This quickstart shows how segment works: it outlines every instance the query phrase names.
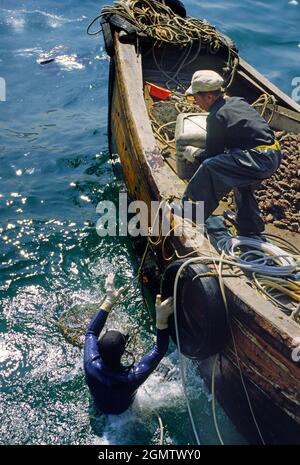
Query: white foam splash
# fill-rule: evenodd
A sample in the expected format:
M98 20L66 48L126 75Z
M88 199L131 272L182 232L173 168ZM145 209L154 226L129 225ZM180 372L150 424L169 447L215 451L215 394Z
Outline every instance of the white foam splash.
M12 14L11 16L6 17L6 21L7 25L11 26L16 32L20 32L23 31L25 24L25 19L17 13L16 14Z
M79 57L75 54L70 53L64 45L58 45L48 51L43 51L39 50L38 56L36 62L40 63L47 60L53 60L57 64L63 69L68 71L77 70L81 70L85 68L85 65L79 61Z
M29 57L38 55L43 53L43 50L37 47L32 47L34 48L29 48L19 49L15 51L16 55L25 57Z
M167 412L180 410L185 413L186 407L186 402L181 381L177 349L175 351L163 359L155 372L151 374L143 386L139 388L136 398L133 404L127 411L120 415L109 415L105 417L99 417L99 421L105 421L100 427L102 436L99 444L103 445L130 444L138 443L137 437L140 433L143 438L148 437L150 443L157 443L159 435L159 428L157 414L163 418ZM199 396L204 394L208 399L208 393L202 380L196 370L195 365L191 360L184 360L187 381L187 390L190 401L199 400ZM170 444L174 443L172 437L167 433L164 438L164 442Z
M78 58L76 54L71 54L73 55L66 55L56 56L55 60L61 67L69 71L72 70L76 69L80 70L85 68L85 66L77 61Z
M5 339L2 335L0 338L0 363L4 363L7 359L11 358L11 352L7 349L5 341Z
M82 16L79 18L68 18L61 15L57 15L40 10L36 9L37 10L29 10L23 9L18 11L22 12L20 13L29 14L39 14L49 19L50 21L50 25L54 24L65 23L80 22L87 18L85 17L87 16Z
M23 30L26 20L26 15L39 15L45 17L49 26L53 28L59 27L66 23L82 22L85 18L86 20L86 16L82 16L79 18L68 18L60 15L56 15L39 9L33 10L19 9L21 10L13 10L1 8L0 10L11 15L11 16L7 17L6 20L7 24L11 26L16 30L19 31Z

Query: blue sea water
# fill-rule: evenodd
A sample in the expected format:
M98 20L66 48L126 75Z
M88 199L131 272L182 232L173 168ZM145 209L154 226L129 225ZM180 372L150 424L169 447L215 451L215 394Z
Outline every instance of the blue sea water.
M1 392L0 413L0 444L157 444L160 437L156 413L161 416L165 429L165 442L171 444L195 443L180 382L178 356L173 346L157 373L153 374L140 392L133 408L119 417L96 417L84 380L81 350L67 342L53 322L74 304L99 301L103 295L105 278L110 271L115 270L127 282L137 273L138 261L131 240L126 238L100 238L96 233L96 205L101 199L114 200L123 186L114 176L109 159L107 139L107 89L109 60L104 50L102 37L88 37L85 32L87 25L105 3L91 0L52 0L34 1L0 0L0 76L6 80L6 102L0 102L0 383ZM188 0L185 4L190 15L205 18L235 40L242 56L288 94L292 93L292 79L299 75L300 41L299 23L300 4L295 0L254 1L225 0L209 1ZM188 390L201 442L205 444L218 444L211 413L211 398L202 381L195 373L193 365L188 363ZM114 324L135 328L139 354L150 348L153 341L143 307L141 295L138 291L134 297L122 303L111 318ZM219 424L226 443L237 444L247 443L219 406L217 406ZM56 57L53 63L41 65L39 60Z

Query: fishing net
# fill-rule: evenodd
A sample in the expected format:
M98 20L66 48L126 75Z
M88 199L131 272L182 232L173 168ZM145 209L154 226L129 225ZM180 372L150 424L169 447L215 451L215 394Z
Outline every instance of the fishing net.
M87 329L88 325L93 317L100 308L99 303L97 304L85 304L81 305L79 304L74 306L62 314L61 316L55 323L58 328L63 335L68 341L74 345L79 347L83 347L85 334Z
M145 323L148 325L153 323L152 310L145 305L143 296L139 291L139 287L137 278L133 278L124 290L109 316L107 324L105 326L110 329L118 330L125 334L129 332L132 342L130 344L134 346L137 353L142 352L143 345L139 337L142 331L140 325ZM87 329L92 319L99 310L104 299L96 303L91 303L87 302L74 305L67 310L63 312L57 320L51 320L51 324L56 326L66 339L70 343L81 348L84 344L84 340ZM133 322L130 316L131 312L134 316Z

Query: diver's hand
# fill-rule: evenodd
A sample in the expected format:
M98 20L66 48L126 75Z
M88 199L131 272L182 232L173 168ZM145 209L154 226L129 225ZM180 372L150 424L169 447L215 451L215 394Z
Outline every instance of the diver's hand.
M173 308L173 297L170 297L162 302L161 301L161 295L157 295L156 298L156 327L159 329L164 329L168 328L168 320L169 316L173 313L174 309Z
M104 311L110 312L112 308L118 300L120 296L124 289L122 287L118 289L115 288L114 281L115 277L114 273L110 273L107 278L105 282L106 293L106 297L101 307Z

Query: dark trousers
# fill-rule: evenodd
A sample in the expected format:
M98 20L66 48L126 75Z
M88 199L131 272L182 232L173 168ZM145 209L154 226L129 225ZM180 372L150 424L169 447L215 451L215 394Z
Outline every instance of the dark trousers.
M247 150L233 149L225 153L208 158L202 162L200 166L188 184L183 196L183 200L204 201L204 221L208 218L218 206L219 201L233 189L237 208L237 220L239 227L239 234L258 234L264 231L264 223L261 217L259 208L254 193L261 181L272 176L279 166L281 161L281 155L280 151L271 151Z

